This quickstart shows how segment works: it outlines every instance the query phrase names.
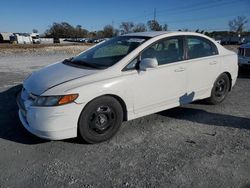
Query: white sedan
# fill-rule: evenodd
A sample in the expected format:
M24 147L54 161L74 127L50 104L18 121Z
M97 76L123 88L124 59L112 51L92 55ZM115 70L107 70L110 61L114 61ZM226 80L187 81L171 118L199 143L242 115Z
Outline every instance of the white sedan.
M235 84L238 72L237 54L226 49L209 37L200 34L188 32L145 32L143 33L134 33L116 37L93 47L75 57L51 65L31 74L23 83L23 88L17 97L17 102L19 106L19 116L22 123L28 131L39 137L52 140L65 139L80 136L89 143L101 142L111 138L118 130L123 121L127 121L164 110L179 106L196 100L207 99L208 103L215 104L222 102Z

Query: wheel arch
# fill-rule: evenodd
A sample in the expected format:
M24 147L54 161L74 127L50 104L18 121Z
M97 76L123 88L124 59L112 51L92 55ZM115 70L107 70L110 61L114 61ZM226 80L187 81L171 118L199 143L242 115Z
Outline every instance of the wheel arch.
M128 119L127 111L127 107L125 102L120 96L112 94L105 94L107 95L103 95L100 97L105 96L110 96L114 98L119 102L122 107L123 113L123 121L127 121Z
M232 77L230 73L228 72L224 72L221 74L226 74L228 77L230 82L230 86L229 91L233 90L232 89Z

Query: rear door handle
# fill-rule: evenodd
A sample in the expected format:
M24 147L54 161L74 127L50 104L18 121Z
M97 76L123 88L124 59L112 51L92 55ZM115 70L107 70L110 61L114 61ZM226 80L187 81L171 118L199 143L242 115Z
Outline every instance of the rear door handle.
M177 69L175 69L175 72L181 72L185 71L185 68L181 67Z
M216 65L218 63L215 61L208 63L211 65Z

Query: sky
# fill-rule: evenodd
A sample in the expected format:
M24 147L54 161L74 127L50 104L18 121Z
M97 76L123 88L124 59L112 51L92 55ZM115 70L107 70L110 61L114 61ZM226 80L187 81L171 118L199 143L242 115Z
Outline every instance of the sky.
M209 31L216 30L228 30L228 21L238 16L246 16L249 21L247 27L250 31L250 0L165 0L148 0L144 1L138 0L124 0L122 1L116 0L44 0L40 1L32 0L2 0L0 7L0 32L32 32L32 29L37 29L41 34L54 22L68 22L74 26L79 25L90 31L94 31L101 30L105 25L110 24L119 29L121 22L132 21L135 23L144 23L154 18L154 8L156 11L156 20L161 24L168 24L169 30L188 29L192 31L197 29Z

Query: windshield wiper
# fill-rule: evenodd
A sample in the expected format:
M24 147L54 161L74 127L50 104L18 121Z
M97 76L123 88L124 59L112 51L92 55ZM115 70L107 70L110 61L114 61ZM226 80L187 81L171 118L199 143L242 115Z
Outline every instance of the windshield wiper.
M79 66L84 66L96 69L103 69L98 65L93 63L89 63L84 61L78 60L74 60L74 58L72 57L67 59L66 59L62 62L72 64Z
M64 59L63 63L64 62L72 62L73 58L74 57L69 57L71 58Z
M92 68L96 69L100 69L100 67L92 63L90 63L83 61L78 61L80 60L76 61L72 61L72 60L69 62L77 65L80 65Z

